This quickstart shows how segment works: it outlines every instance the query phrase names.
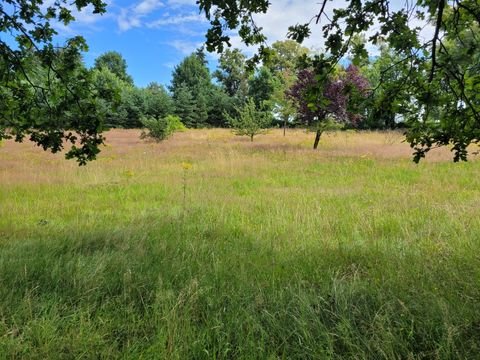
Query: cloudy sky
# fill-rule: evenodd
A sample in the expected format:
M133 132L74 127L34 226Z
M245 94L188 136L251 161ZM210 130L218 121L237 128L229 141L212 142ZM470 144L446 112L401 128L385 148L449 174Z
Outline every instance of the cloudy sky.
M127 61L129 71L138 86L146 86L151 80L165 84L169 83L173 67L203 43L208 23L200 13L194 0L109 0L107 8L107 13L103 15L93 15L88 7L81 12L75 12L76 21L67 27L56 25L59 36L57 41L61 42L65 38L80 34L86 38L90 50L85 56L86 65L92 65L95 58L106 51L113 50L120 52ZM304 23L311 19L318 7L314 1L302 0L274 0L267 15L258 15L256 20L263 27L269 43L285 38L288 26L297 23ZM313 36L306 43L307 47L319 48L320 29L313 31ZM232 35L232 44L243 49L246 53L253 52L241 44L237 36ZM212 67L216 65L216 55L212 54L208 56Z
M85 36L91 50L84 56L88 66L92 65L95 58L106 51L113 50L120 52L127 61L129 71L138 86L144 86L153 81L165 84L169 83L174 66L203 43L208 23L200 12L194 0L107 0L107 14L93 15L89 6L81 12L75 12L76 21L67 27L57 25L60 41L64 38L79 34ZM268 37L268 43L284 39L289 25L307 23L319 10L318 1L304 0L273 0L267 14L256 15L255 19ZM321 50L323 42L321 34L321 25L313 25L311 36L303 45L315 50ZM345 5L345 0L329 1L325 12L332 14L334 7L341 7ZM232 45L241 48L247 54L252 53L253 49L246 49L235 34L232 34ZM208 56L212 68L216 63L216 55L212 54ZM391 4L400 6L404 4L405 0L391 1Z

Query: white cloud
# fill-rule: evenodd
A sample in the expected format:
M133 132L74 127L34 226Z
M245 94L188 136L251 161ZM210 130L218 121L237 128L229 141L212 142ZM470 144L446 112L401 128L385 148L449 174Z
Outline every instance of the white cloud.
M159 0L144 0L138 4L134 7L133 12L138 15L144 15L148 14L157 9L164 6Z
M135 27L139 27L141 25L140 18L139 16L133 16L131 15L129 10L127 9L121 9L117 21L118 26L121 31L126 31L130 29Z
M168 2L167 2L169 6L177 7L184 6L193 6L198 7L197 3L196 5L196 0L168 0Z
M304 24L310 21L313 17L320 9L320 4L307 0L276 0L272 1L266 14L254 14L254 18L256 25L262 28L262 32L267 36L267 43L271 45L273 42L286 39L289 25ZM323 24L316 25L312 24L311 28L312 32L311 36L305 40L303 45L316 51L323 46L323 41L321 28ZM238 48L248 56L252 56L258 48L258 46L251 46L247 47L242 41L236 30L229 33L232 48ZM328 14L333 14L334 3L328 1L326 9ZM337 6L341 6L344 0L334 1Z
M113 16L108 11L103 14L94 14L94 7L90 4L79 11L76 6L72 4L68 4L64 6L71 12L71 15L76 19L67 25L64 25L61 21L53 20L51 22L52 27L57 31L60 36L65 36L63 35L72 36L84 33L85 29L92 30L98 30L97 23ZM41 8L42 11L46 11L48 7L55 7L55 0L47 0L42 3ZM111 0L105 0L107 7L111 4Z
M230 40L231 48L236 48L240 49L243 53L249 57L253 56L256 52L258 48L258 46L246 46L242 41L241 37L237 34L235 33L231 33L230 36Z
M203 45L203 44L204 43L200 42L181 40L175 40L171 41L166 43L166 44L173 47L174 48L180 52L185 55L189 55L190 54Z
M93 13L94 9L92 5L91 4L83 8L80 12L76 7L72 7L71 11L75 19L75 23L86 24L90 25L95 23L109 16L108 13L104 14L95 14Z
M142 19L158 9L165 5L159 0L142 0L136 4L126 8L121 8L119 13L117 17L117 23L120 31L126 31L132 28L139 27L143 25L143 21Z
M201 15L197 14L181 15L173 16L169 16L166 14L168 16L165 16L160 19L147 23L146 26L150 28L158 28L163 26L174 25L178 25L187 23L195 23L206 22L205 18Z
M299 24L304 24L312 21L311 26L311 33L310 37L306 39L303 45L310 48L314 48L323 47L324 42L321 29L327 19L323 16L319 24L315 24L315 20L312 20L320 10L321 5L317 2L313 2L309 0L296 1L292 0L278 0L272 2L266 14L259 14L254 16L257 25L263 28L263 31L267 37L270 44L278 40L284 40L288 32L288 26ZM324 11L331 17L335 7L344 7L346 3L344 0L328 1Z

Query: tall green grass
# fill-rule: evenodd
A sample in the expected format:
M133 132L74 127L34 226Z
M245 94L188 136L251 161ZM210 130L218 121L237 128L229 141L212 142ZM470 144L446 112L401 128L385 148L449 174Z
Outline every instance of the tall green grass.
M10 182L0 188L0 358L51 359L91 358L174 359L476 359L480 353L480 163L423 163L417 166L405 159L378 159L356 156L327 156L284 148L229 146L219 143L181 148L180 152L149 154L144 159L136 149L107 163L108 155L84 169L62 164L49 181ZM183 177L186 170L186 208L183 204ZM182 169L182 161L192 161L192 169ZM44 160L39 157L39 173Z

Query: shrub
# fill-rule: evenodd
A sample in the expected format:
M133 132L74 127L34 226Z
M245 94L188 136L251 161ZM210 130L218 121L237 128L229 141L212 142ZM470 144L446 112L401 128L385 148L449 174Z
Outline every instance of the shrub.
M174 133L175 132L181 131L185 131L186 129L185 125L182 123L180 117L179 117L175 115L167 115L165 119L166 119L167 125L167 136Z
M160 118L155 118L150 116L141 118L142 125L146 128L147 131L142 131L141 138L146 138L148 137L153 139L158 142L167 138L172 134L177 131L183 131L186 129L178 116L172 115L167 115L166 117Z

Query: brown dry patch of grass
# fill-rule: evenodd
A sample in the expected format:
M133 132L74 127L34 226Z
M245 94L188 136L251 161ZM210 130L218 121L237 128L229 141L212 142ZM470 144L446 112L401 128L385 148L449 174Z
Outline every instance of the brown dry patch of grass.
M297 129L289 129L285 137L281 129L271 130L268 134L256 136L253 143L248 138L235 136L229 129L213 129L191 130L175 134L167 140L160 143L140 140L140 130L127 130L115 129L105 133L106 144L97 160L84 167L78 167L74 161L64 161L64 154L51 154L27 141L21 144L6 140L0 150L0 183L6 184L29 183L44 183L49 184L71 182L73 177L75 182L86 183L99 183L117 181L134 172L138 175L145 174L164 176L173 170L182 161L190 161L200 164L204 162L214 162L216 170L210 175L214 177L217 171L223 175L232 174L253 161L264 161L271 156L279 156L292 160L296 158L304 160L323 161L338 157L369 158L382 160L397 159L408 160L412 158L412 151L407 143L403 143L403 135L399 132L331 132L323 134L319 147L316 151L312 150L313 133ZM448 148L431 150L427 157L426 162L451 161L452 155Z
M268 134L256 136L253 143L246 137L240 137L234 136L229 129L211 129L209 130L191 130L187 132L177 134L162 145L171 149L183 149L195 147L200 151L206 143L208 149L214 146L230 148L241 151L291 152L307 154L315 158L335 157L339 156L346 157L369 157L377 159L411 159L413 151L408 144L404 142L404 137L401 131L360 131L328 132L323 135L317 152L312 150L314 134L305 130L293 129L288 130L285 137L282 129L271 130ZM448 148L444 147L430 151L425 161L452 161L452 155Z

